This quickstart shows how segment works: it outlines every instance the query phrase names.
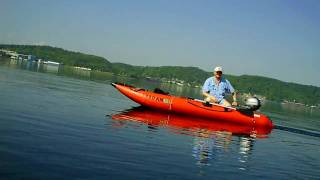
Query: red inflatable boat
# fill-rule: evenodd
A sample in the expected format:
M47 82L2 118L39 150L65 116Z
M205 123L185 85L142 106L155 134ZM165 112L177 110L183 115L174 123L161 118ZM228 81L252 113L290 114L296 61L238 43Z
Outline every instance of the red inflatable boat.
M117 83L112 83L113 86L121 92L121 93L137 103L142 105L153 109L194 116L199 117L213 119L222 121L235 123L244 125L248 125L258 127L267 127L272 128L273 126L272 121L266 116L258 112L247 110L239 109L232 107L225 107L221 105L209 103L204 101L190 98L180 97L175 96L171 95L161 92L154 92L139 88L123 84Z

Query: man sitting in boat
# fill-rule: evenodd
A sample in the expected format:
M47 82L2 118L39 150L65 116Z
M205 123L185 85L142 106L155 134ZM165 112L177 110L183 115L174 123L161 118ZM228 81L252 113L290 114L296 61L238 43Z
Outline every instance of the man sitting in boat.
M205 97L205 101L213 103L216 103L225 106L231 106L231 105L225 98L226 93L231 93L233 97L233 101L232 104L233 106L237 106L237 100L236 93L230 82L222 76L222 67L217 66L214 70L214 76L207 79L204 84L202 90Z

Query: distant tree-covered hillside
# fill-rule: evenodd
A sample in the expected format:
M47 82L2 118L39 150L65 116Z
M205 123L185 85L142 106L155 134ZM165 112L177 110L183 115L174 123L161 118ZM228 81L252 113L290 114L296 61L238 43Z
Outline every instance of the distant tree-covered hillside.
M203 79L204 81L211 73L206 72L198 68L194 67L169 66L154 67L144 66L132 66L127 64L119 63L113 63L112 68L112 69L115 74L119 74L126 75L132 77L151 77L155 79L162 80L170 80L177 79L194 85L201 84L203 83Z
M65 65L78 66L85 67L97 70L106 71L110 71L111 65L109 61L102 57L92 55L84 54L84 53L68 51L61 48L52 47L48 46L24 45L0 45L0 49L6 49L14 51L21 54L32 55L36 56L38 58L46 60L59 62L65 64Z
M234 87L241 93L249 93L253 95L255 94L263 96L270 100L276 101L280 102L286 100L286 101L297 102L308 104L320 104L320 89L319 87L296 84L297 83L290 83L270 78L258 76L245 75L237 76L224 74L225 78L229 80ZM213 75L213 72L207 72L195 67L166 66L158 67L138 66L134 66L126 64L118 63L113 63L112 69L115 74L119 74L137 78L144 77L151 77L155 79L166 79L164 80L177 79L182 80L189 83L193 85L202 85L207 78Z
M249 93L262 95L266 97L270 100L277 101L283 101L285 100L298 102L308 104L320 104L320 88L318 87L285 82L270 78L265 77L257 76L242 75L235 78L230 79L234 86L242 92L245 93Z
M0 49L6 49L15 51L19 53L34 55L42 59L55 61L64 63L66 65L88 67L97 70L109 72L113 73L115 75L119 75L137 78L144 78L148 77L162 81L167 81L172 80L201 86L208 77L212 76L212 72L207 72L195 67L167 66L156 67L142 66L134 66L122 63L111 63L107 60L105 58L92 55L88 55L83 53L69 51L59 48L47 46L21 45L0 45ZM239 92L261 95L270 100L279 101L283 101L285 100L298 102L308 104L320 104L320 87L303 85L292 83L283 82L275 79L265 77L244 75L240 76L226 75L225 76Z

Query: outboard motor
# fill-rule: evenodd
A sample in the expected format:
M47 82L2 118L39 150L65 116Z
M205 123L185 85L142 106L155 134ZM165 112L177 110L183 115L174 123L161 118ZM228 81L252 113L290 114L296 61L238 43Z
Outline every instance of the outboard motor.
M247 99L245 103L248 108L252 111L256 111L257 110L261 107L261 103L259 99L255 97L251 97Z

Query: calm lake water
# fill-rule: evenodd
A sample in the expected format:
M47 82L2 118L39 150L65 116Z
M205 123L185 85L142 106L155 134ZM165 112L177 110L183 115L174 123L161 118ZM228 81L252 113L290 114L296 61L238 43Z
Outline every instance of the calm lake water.
M116 119L115 115L136 111L133 107L139 106L122 95L109 84L113 81L129 81L134 85L146 88L153 88L158 86L175 94L199 97L199 89L178 87L170 85L162 85L152 81L126 80L114 77L100 77L95 82L91 72L74 70L70 68L62 68L0 59L0 179L237 179L241 178L256 179L320 179L320 114L319 109L312 109L300 106L267 102L263 107L261 111L269 116L277 126L267 137L261 138L245 135L236 135L226 131L217 131L203 127L186 127L174 125L175 119L165 119L166 122L152 123L157 119L149 119L148 123L131 119Z

